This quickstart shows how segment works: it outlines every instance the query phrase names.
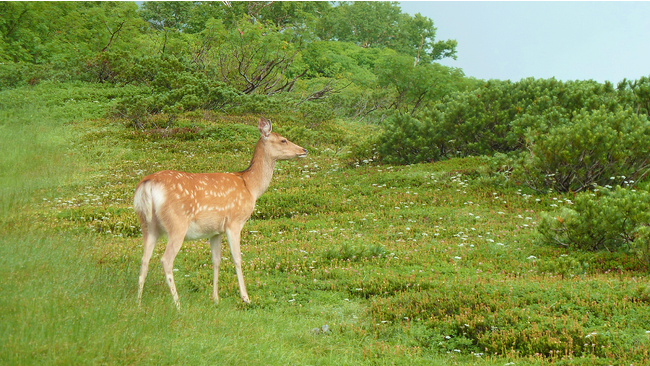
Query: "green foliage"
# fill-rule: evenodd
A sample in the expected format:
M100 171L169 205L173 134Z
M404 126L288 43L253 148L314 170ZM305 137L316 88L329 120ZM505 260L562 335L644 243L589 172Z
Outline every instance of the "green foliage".
M459 85L463 75L461 70L443 66L439 64L420 64L414 65L412 57L386 52L386 56L377 63L377 79L379 86L392 88L396 91L392 104L392 108L414 115L418 111L440 101L446 96L460 89Z
M430 125L406 114L402 114L388 119L385 124L385 128L383 133L379 138L377 144L377 151L382 160L388 163L395 164L408 164L412 163L438 160L440 157L440 151L432 140L435 140L436 136L432 130Z
M179 32L186 30L191 18L191 12L194 7L194 4L187 2L167 2L149 1L143 3L139 14L152 28L165 31L168 30Z
M386 52L375 48L363 48L352 43L348 42L315 41L309 43L301 53L301 57L296 63L295 68L301 71L305 69L307 70L306 76L310 78L318 77L337 78L346 78L361 83L368 83L375 79L373 71L378 60L386 56Z
M381 243L377 243L370 245L362 245L364 244L354 245L348 242L344 242L339 248L329 248L322 254L323 258L327 261L337 260L342 261L359 261L363 259L376 258L380 258L386 254L386 248Z
M192 111L197 109L214 110L222 110L227 105L242 104L242 99L237 91L219 82L211 82L205 75L188 72L183 66L182 61L174 57L167 57L159 59L144 59L139 62L139 67L132 70L131 74L137 74L136 78L148 83L149 87L147 91L130 96L120 100L116 106L116 111L119 115L132 121L139 127L143 127L143 123L151 114L165 113L173 115L186 111Z
M650 78L645 76L633 81L625 79L620 82L617 87L617 90L619 94L619 98L629 105L635 110L637 114L645 114L646 116L650 116Z
M255 92L269 95L291 89L296 78L292 80L287 79L285 75L300 47L300 40L295 38L293 30L287 29L283 31L278 27L269 23L251 23L243 19L234 24L221 20L211 20L207 22L205 30L201 33L202 37L199 50L194 58L198 66L205 69L213 77L246 94Z
M362 164L369 164L379 159L377 148L380 135L375 131L371 131L366 135L350 142L350 149L348 157L348 163L352 165L358 166Z
M538 266L538 270L543 273L552 274L561 276L562 279L572 277L576 275L585 274L588 264L582 262L565 254L557 258L539 262Z
M541 285L533 281L516 284L507 280L508 286L502 287L493 283L469 283L462 281L453 281L419 292L406 292L390 298L378 298L374 300L369 311L376 321L395 323L405 327L415 327L416 331L410 334L418 345L442 353L452 351L471 354L510 355L519 357L542 356L549 360L564 358L595 357L626 357L619 347L624 340L625 327L634 321L619 316L622 307L633 307L638 315L645 306L616 289L608 293L609 300L606 304L603 297L594 287L584 286L577 288L568 285L561 279ZM569 317L572 313L589 314L581 318Z
M606 249L612 251L627 250L639 253L645 261L649 260L647 228L650 221L650 193L644 190L634 190L617 186L613 188L601 187L594 193L583 193L576 196L574 206L556 212L544 213L538 228L539 239L541 243L588 250L597 250Z
M650 170L650 147L647 143L650 139L650 123L645 116L638 116L630 109L624 111L610 112L603 108L592 112L585 111L575 114L572 123L552 127L547 132L537 131L527 134L528 145L527 152L522 153L521 166L515 169L515 176L537 190L553 189L559 192L573 191L578 192L589 188L593 185L622 184L632 184L644 178Z
M384 48L390 48L405 54L422 62L427 63L447 57L455 57L456 40L451 40L434 42L436 28L434 28L432 20L419 14L412 17L403 13L396 2L358 2L342 2L328 10L317 26L317 33L321 39L351 42L365 48L375 47Z
M335 112L327 105L323 103L313 102L307 102L299 104L298 110L304 121L310 122L307 126L311 128L315 127L321 124L331 120L335 117Z
M82 68L86 60L109 50L130 50L135 46L132 42L136 39L142 22L136 13L137 5L131 2L57 2L50 3L37 2L3 2L0 7L0 61L41 65L48 64L61 76L67 79L80 77L76 73ZM18 85L14 81L11 86Z
M264 94L246 94L239 91L223 82L214 80L205 74L192 71L191 66L183 59L172 56L166 56L161 58L144 58L136 60L132 67L119 71L121 80L146 84L147 88L143 88L136 94L130 95L117 102L115 109L116 114L131 121L134 125L140 128L151 125L151 121L155 115L163 113L170 120L168 126L176 115L189 111L202 110L211 110L230 113L273 113L280 112L288 103L281 95L268 96ZM332 117L330 112L318 105L310 104L304 105L301 109L306 120L318 125Z
M643 141L647 140L648 126L646 115L624 109L633 105L630 98L632 94L622 89L615 91L610 83L601 84L591 81L561 82L554 79L524 79L518 82L490 80L471 90L473 83L452 77L441 79L440 84L457 86L446 91L447 96L443 99L444 93L432 99L439 104L415 115L413 119L388 118L381 141L386 145L380 148L383 160L393 163L411 163L456 156L489 155L497 153L509 153L511 158L501 159L502 165L517 166L517 180L539 190L553 189L563 192L570 190L577 191L588 188L592 183L605 184L609 176L625 176L632 180L642 179L647 174L649 152ZM412 83L402 87L400 83L410 81L410 76L395 76L395 91L406 90L423 78L414 78ZM423 95L420 88L427 83L421 83L411 89L416 95ZM408 69L408 65L404 64L385 75L399 75L397 69ZM412 100L405 104L415 110L419 100ZM392 149L389 145L405 144L405 149ZM410 94L398 92L394 104L398 103L402 95ZM429 88L435 89L437 84L432 82ZM409 74L416 74L417 66Z
M566 124L572 121L575 112L585 109L589 110L598 109L605 104L610 111L616 107L614 91L606 85L602 85L591 81L579 82L561 82L554 79L537 79L529 78L516 82L491 80L474 90L458 93L449 97L444 103L437 106L441 113L431 116L441 118L436 121L437 127L450 141L447 150L460 152L467 155L490 154L497 152L506 152L522 149L526 142L526 132L530 130L543 134L551 127Z
M153 88L125 102L117 109L138 126L148 125L146 120L164 108L171 114L205 108L226 111L267 112L282 109L299 109L310 125L319 124L337 117L377 123L385 120L385 110L393 109L414 114L456 89L462 75L456 71L430 62L436 59L455 56L455 41L434 42L435 29L431 20L418 14L413 17L403 14L396 3L344 3L334 6L325 2L211 3L145 2L140 9L133 3L65 3L7 3L0 19L0 61L5 60L0 67L0 87L15 87L48 79L65 80L76 79L121 85L146 85ZM271 103L260 97L242 98L232 94L253 94L270 95L291 93L291 98ZM324 36L320 30L329 23L336 35ZM208 89L217 92L218 96L201 96ZM357 24L347 29L345 19ZM197 83L196 90L190 90L189 83ZM390 21L376 22L387 17ZM384 28L390 23L388 34Z
M54 73L51 65L34 65L21 62L22 63L12 63L0 64L0 89L12 88L17 86L30 85L36 84L42 80L52 78ZM62 77L61 79L66 79L66 77Z

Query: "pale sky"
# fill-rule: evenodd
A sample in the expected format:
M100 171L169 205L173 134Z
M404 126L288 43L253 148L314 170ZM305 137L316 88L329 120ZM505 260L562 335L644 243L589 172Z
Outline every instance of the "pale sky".
M462 68L465 75L483 79L496 79L517 81L524 77L547 78L554 77L562 81L591 79L601 82L608 80L615 84L624 78L637 79L643 76L650 76L650 2L478 2L409 1L400 3L403 12L413 15L418 12L432 19L437 30L436 40L457 39L457 61L449 59L439 62L445 65Z

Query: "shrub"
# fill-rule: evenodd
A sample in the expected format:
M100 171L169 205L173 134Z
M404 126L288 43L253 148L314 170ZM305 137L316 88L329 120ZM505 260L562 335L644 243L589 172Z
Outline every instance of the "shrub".
M619 99L623 101L634 109L637 114L645 114L647 117L650 113L650 78L645 76L633 81L624 79L618 85L617 90L618 88Z
M436 151L439 157L485 155L517 151L526 147L530 134L541 137L552 128L570 124L577 115L576 111L591 111L599 108L611 112L619 108L619 104L630 105L629 93L616 93L610 83L601 84L591 81L561 82L552 78L537 80L530 78L516 82L491 80L472 90L451 94L433 108L416 115L417 123L413 119L395 118L386 120L385 142L391 142L395 139L391 134L400 138L404 135L420 134L424 138L414 138L406 145L407 151L395 149L384 151L386 159L394 163L412 163L431 159L431 155L424 157L419 154L423 150Z
M584 193L576 196L574 209L564 208L557 212L542 214L542 218L538 227L538 241L542 243L589 250L607 249L611 251L620 249L636 251L644 260L650 261L648 227L650 220L650 193L643 190L632 190L618 186L614 189L604 188L596 189L596 193Z
M174 114L200 109L225 111L226 108L242 113L248 112L271 111L278 109L268 105L272 98L261 95L242 95L233 89L219 82L212 82L201 74L182 71L158 70L150 82L151 87L139 94L129 96L120 100L115 107L116 114L131 121L138 127L142 128L150 115L161 113L168 113L172 119Z
M379 138L377 144L377 150L382 159L387 163L392 164L407 164L437 160L440 158L440 150L435 142L437 136L430 123L423 122L407 114L400 114L386 119L384 132Z
M475 90L457 94L445 100L444 104L440 104L436 107L441 113L428 115L432 122L435 132L445 137L440 147L447 152L454 153L458 151L465 155L471 155L490 154L496 151L513 151L517 145L510 135L509 123L524 109L519 104L521 98L513 95L516 90L515 85L508 81L499 81L491 80L481 87Z
M559 275L563 279L567 277L572 277L579 274L584 274L588 267L588 263L583 263L578 260L567 255L562 255L558 258L539 262L538 269L540 272Z
M566 124L572 120L574 111L595 109L604 106L608 110L613 110L617 104L616 95L610 84L601 84L591 81L562 82L554 79L538 79L529 78L516 82L491 80L474 90L454 94L436 107L441 113L430 115L439 134L445 136L450 152L458 151L465 155L479 155L518 150L525 146L527 131L545 131L554 126Z
M13 88L26 85L33 85L38 83L43 80L51 79L62 80L66 80L70 78L67 75L55 72L51 65L36 65L24 63L2 63L0 66L0 90L5 89Z
M371 132L350 142L350 150L346 160L349 166L357 166L370 163L378 159L377 147L379 135Z
M546 133L536 131L528 134L528 152L522 153L520 164L515 170L515 177L538 191L553 189L559 192L573 191L578 192L589 188L596 184L602 185L613 184L631 184L644 178L650 169L650 127L650 123L644 115L638 116L630 109L624 111L612 112L601 109L593 112L583 111L575 115L574 122L552 128Z

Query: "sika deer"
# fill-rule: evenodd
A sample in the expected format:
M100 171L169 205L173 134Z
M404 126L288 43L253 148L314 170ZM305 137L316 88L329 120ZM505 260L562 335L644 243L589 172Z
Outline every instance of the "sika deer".
M161 171L144 177L136 187L134 198L134 207L140 221L143 236L144 250L139 279L138 304L140 304L149 263L153 250L160 235L168 235L168 241L166 249L161 259L166 281L170 289L175 304L180 310L180 304L173 277L173 263L184 241L209 238L210 242L214 272L213 290L212 297L218 304L218 275L221 259L221 242L222 234L226 233L237 275L241 298L244 302L249 303L241 267L240 236L242 228L253 212L256 200L264 193L271 181L274 167L277 160L285 160L307 156L307 150L272 132L272 127L269 120L260 117L258 127L261 136L257 143L250 165L245 171L234 173L188 173L176 171Z

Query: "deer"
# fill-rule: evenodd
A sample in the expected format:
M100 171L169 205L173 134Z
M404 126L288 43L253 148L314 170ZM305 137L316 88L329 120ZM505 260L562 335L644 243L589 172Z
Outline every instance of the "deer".
M134 197L134 209L138 216L142 231L144 252L141 263L138 292L138 306L140 306L149 263L158 238L163 235L167 235L167 245L161 259L162 268L176 308L180 311L180 303L174 280L173 269L174 261L184 241L203 239L209 239L214 273L212 297L215 304L219 304L218 287L218 277L221 260L221 246L222 234L226 235L237 276L241 300L246 304L250 303L243 276L240 244L241 230L254 211L256 201L267 189L271 181L276 161L307 157L307 150L291 142L277 133L273 133L271 122L261 116L258 122L259 137L249 167L243 171L232 173L191 173L169 170L160 171L144 177L136 187Z

